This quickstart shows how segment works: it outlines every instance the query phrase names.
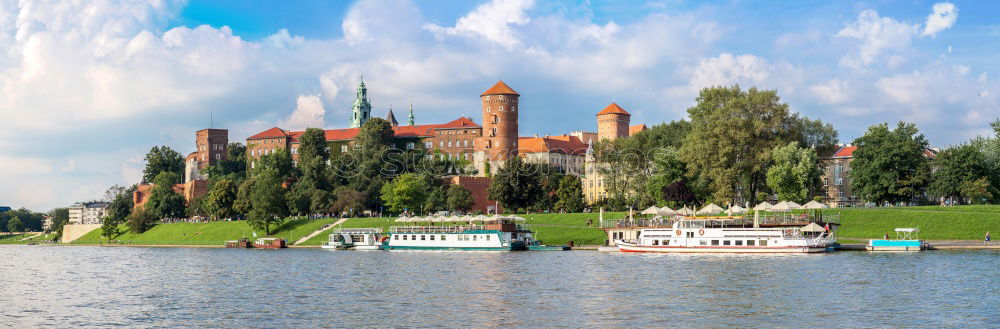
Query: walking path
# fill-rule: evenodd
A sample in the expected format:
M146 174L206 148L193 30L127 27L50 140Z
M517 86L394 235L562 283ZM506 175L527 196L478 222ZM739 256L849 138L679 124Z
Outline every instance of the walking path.
M26 241L41 235L45 232L40 232L36 234L25 238L22 238L21 241Z
M302 238L293 243L292 245L297 245L304 242L317 235L320 234L330 228L330 227L339 225L349 219L347 218L342 218L328 226L321 227L321 228Z

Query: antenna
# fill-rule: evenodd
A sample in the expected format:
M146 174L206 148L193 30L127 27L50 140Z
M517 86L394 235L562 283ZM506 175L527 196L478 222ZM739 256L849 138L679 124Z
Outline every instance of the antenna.
M214 122L214 110L212 109L210 109L210 123L209 127L210 129L213 128Z

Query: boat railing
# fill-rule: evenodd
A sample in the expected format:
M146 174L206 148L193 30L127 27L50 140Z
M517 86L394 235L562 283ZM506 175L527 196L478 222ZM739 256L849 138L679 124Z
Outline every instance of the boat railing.
M444 226L394 226L389 228L389 233L461 233L467 230L477 230L484 229L483 225L478 225L472 224L474 225Z
M680 220L680 228L723 227L743 227L753 225L755 220L752 214L741 216L689 217L680 216L667 218L638 218L606 219L599 222L600 228L623 228L646 227L673 227L674 221ZM819 216L807 214L771 213L764 215L760 215L756 220L759 225L786 225L810 223L810 222L826 224L840 224L840 214L820 214Z
M334 234L381 234L383 229L378 228L334 228L331 233Z

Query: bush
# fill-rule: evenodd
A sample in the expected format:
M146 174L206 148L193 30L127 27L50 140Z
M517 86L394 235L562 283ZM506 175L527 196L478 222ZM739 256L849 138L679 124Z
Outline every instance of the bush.
M138 234L143 233L152 227L157 219L156 217L148 212L143 208L140 207L127 217L127 222L131 233Z

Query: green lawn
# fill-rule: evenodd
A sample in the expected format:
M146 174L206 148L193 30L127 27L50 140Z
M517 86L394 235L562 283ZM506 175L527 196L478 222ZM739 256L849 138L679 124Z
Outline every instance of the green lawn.
M252 238L255 231L258 237L264 237L263 231L256 231L250 228L246 221L232 221L230 222L189 223L180 223L158 224L148 231L141 234L134 234L127 231L127 227L123 225L122 230L127 232L114 239L128 244L193 245L222 245L225 241L245 237ZM271 236L287 239L289 244L319 229L324 225L332 223L333 219L299 219L286 221L276 228L272 228ZM71 243L78 244L93 244L107 242L100 235L102 230L98 229L88 233Z
M840 237L861 239L880 238L886 233L895 238L894 228L912 227L920 229L919 238L927 240L978 240L983 238L986 231L990 231L995 234L1000 231L1000 206L959 206L951 207L929 206L919 207L875 208L847 208L827 209L823 212L841 215Z
M27 237L31 235L23 234L18 234L0 233L0 244L23 244L28 242L20 240Z

